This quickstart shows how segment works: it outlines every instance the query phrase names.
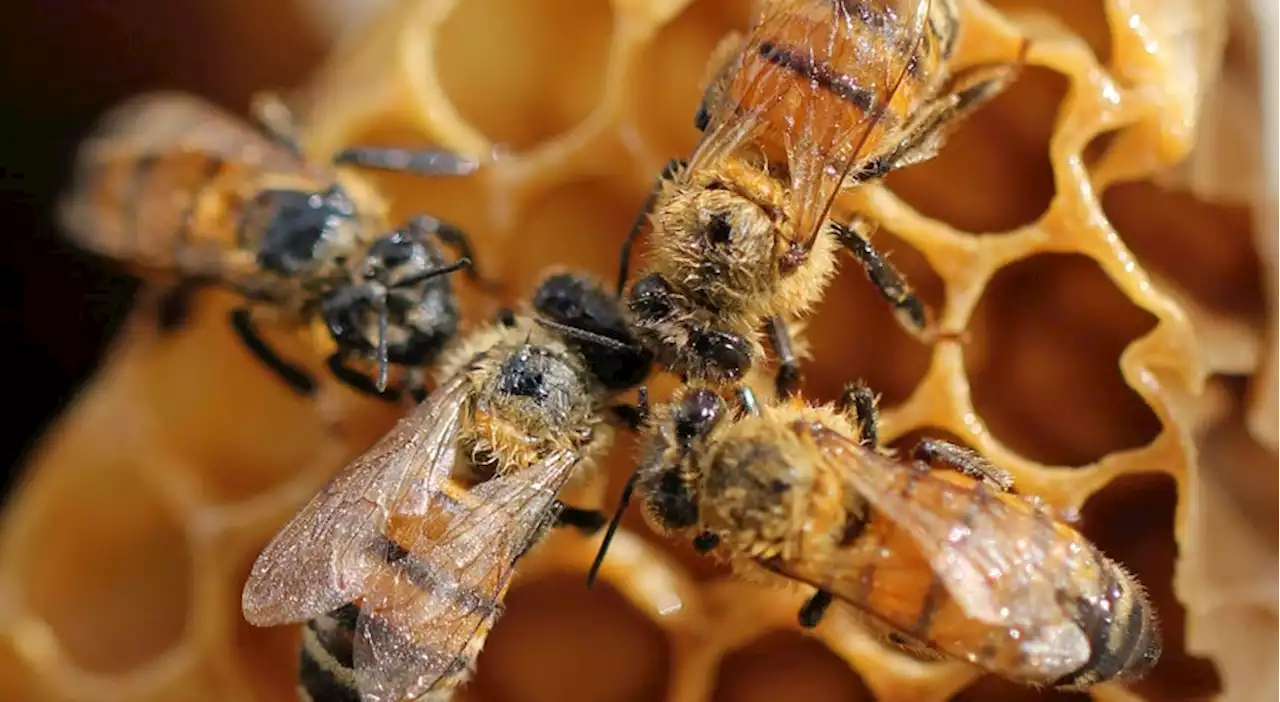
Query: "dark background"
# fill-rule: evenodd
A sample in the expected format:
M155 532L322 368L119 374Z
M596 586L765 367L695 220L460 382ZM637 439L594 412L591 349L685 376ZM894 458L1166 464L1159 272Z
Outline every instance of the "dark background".
M7 375L4 431L0 439L0 489L6 494L27 451L89 376L128 309L137 283L110 263L77 251L62 241L51 211L69 168L76 144L103 110L134 93L157 88L177 88L194 92L243 114L251 93L261 87L285 87L299 83L322 55L323 45L316 31L287 0L109 0L10 0L0 4L0 243L0 335Z

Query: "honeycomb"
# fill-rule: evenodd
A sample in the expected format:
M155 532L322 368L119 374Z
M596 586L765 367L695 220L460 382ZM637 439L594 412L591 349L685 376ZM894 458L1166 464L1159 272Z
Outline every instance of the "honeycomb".
M950 328L968 330L968 342L928 348L904 335L855 266L846 264L807 326L806 395L831 400L847 378L864 377L883 394L884 435L899 446L925 432L966 442L1014 474L1019 488L1080 519L1082 529L1147 583L1164 621L1166 654L1151 676L1127 688L1100 686L1090 694L1098 700L1273 699L1276 691L1276 493L1274 335L1264 321L1275 308L1274 241L1264 255L1248 201L1169 170L1193 151L1234 46L1225 4L1206 0L961 0L965 20L956 66L1011 57L1024 35L1034 40L1027 69L1011 89L959 128L939 157L852 196L841 206L869 211L884 224L878 239ZM92 382L38 446L0 527L0 700L292 700L297 630L252 628L239 617L239 590L260 547L321 483L392 425L395 410L326 384L323 409L290 394L234 342L223 320L232 298L213 292L197 301L193 323L178 335L158 337L141 303ZM418 0L364 4L329 0L312 12L363 25L345 34L302 91L309 150L319 156L356 142L439 144L474 155L502 154L494 166L462 180L430 182L392 175L376 177L399 215L425 210L461 224L477 239L480 264L505 284L503 295L488 298L462 286L470 320L526 295L543 269L555 263L613 275L620 239L663 162L689 151L706 57L726 31L747 27L752 9L740 0ZM884 650L837 614L808 636L797 633L794 612L806 593L739 582L682 546L650 535L636 510L626 521L595 591L581 587L596 541L558 532L527 561L462 700L769 700L810 693L820 700L1083 699L1014 687L957 664L922 664ZM636 447L623 436L609 458L609 480L577 500L611 507ZM268 334L281 351L318 371L325 349L307 334Z

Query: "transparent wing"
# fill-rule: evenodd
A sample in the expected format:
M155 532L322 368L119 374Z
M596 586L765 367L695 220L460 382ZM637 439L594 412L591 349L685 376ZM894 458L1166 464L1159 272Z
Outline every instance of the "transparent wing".
M749 143L759 148L769 162L784 158L790 184L790 202L796 227L796 241L807 249L817 237L846 174L879 143L897 118L890 104L908 74L924 34L931 0L868 0L856 3L821 0L790 0L766 3L766 11L750 33L718 103L709 107L711 117L706 134L690 160L690 169L705 168Z
M457 437L468 396L466 375L460 373L436 389L426 401L404 418L385 436L327 484L275 536L257 557L242 594L242 610L248 622L262 627L307 620L352 601L366 592L368 580L384 567L378 552L392 518L421 516L429 510L448 479L457 458Z
M562 450L527 469L488 480L453 500L444 517L446 523L420 521L401 544L406 554L362 603L355 650L355 664L366 699L389 700L413 699L429 691L443 679L468 669L498 614L517 561L550 524L552 505L579 460L578 454Z
M185 93L164 91L141 95L126 101L107 111L81 147L81 158L89 162L103 162L115 159L137 159L179 152L197 153L229 162L285 172L296 170L302 163L297 157L240 117L212 103Z
M1100 570L1099 555L1082 539L1063 538L1049 517L1019 499L1001 499L984 485L953 482L938 473L903 464L863 448L853 439L822 427L812 430L825 458L843 475L847 485L866 498L872 507L909 537L931 570L970 617L998 626L1022 628L1070 623L1073 619L1075 598L1101 595L1087 590L1102 579L1087 576ZM879 557L879 549L867 548L861 557L854 555L840 568L859 568Z

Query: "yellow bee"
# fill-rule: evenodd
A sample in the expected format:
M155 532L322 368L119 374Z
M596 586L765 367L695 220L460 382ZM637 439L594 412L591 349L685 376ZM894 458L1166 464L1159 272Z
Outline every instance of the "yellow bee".
M167 277L174 283L160 310L160 325L167 330L181 323L192 291L202 286L219 285L239 292L248 303L231 311L230 323L247 348L293 388L307 395L315 389L312 377L274 352L259 334L253 313L270 312L285 324L322 323L338 348L327 364L339 379L361 391L386 396L388 363L410 369L431 363L457 331L459 313L447 274L464 267L474 275L467 236L455 227L424 214L392 229L384 202L362 180L302 156L292 114L278 98L262 93L253 109L264 130L256 129L223 109L187 94L165 92L140 95L109 111L79 150L74 179L59 208L63 226L72 240L88 250L133 264L140 272ZM477 169L477 161L442 151L355 147L336 154L334 163L439 175L461 175ZM351 359L377 363L377 380L350 366ZM437 243L458 248L462 259L447 263ZM406 381L417 392L416 376Z
M242 607L246 619L259 627L306 621L299 675L303 699L396 702L406 699L445 699L470 676L478 653L498 616L517 561L554 525L570 525L592 532L606 521L600 512L566 506L556 496L571 479L589 477L611 438L606 401L611 393L641 380L652 361L630 337L613 294L578 275L560 274L545 278L532 302L539 317L500 314L498 322L468 335L441 361L439 385L415 411L321 490L267 545L256 561L243 592Z
M944 128L992 98L1013 80L1021 63L979 65L950 76L945 65L952 54L959 21L953 0L767 0L762 15L744 39L725 42L710 62L716 68L695 122L704 135L687 162L672 161L663 172L622 248L618 293L623 295L632 247L647 219L652 221L651 251L626 299L639 338L664 367L687 378L720 383L740 380L762 353L759 336L763 327L779 360L778 392L785 397L799 380L800 370L791 346L788 323L809 311L834 273L837 248L851 252L909 330L928 338L936 336L925 310L902 277L868 241L876 225L862 216L841 223L828 216L839 192L879 179L895 169L931 158L943 142Z
M683 388L671 402L643 414L643 457L617 514L622 514L633 486L643 493L649 522L660 532L691 537L698 551L722 553L738 572L779 576L818 588L798 613L801 626L815 627L834 599L843 603L884 640L919 658L963 660L1006 678L1034 686L1082 688L1101 682L1132 679L1150 670L1162 653L1157 617L1139 582L1071 526L1052 517L1041 505L1010 492L1011 477L972 451L944 441L924 440L909 461L897 461L877 450L875 398L865 386L853 384L835 405L809 405L796 398L761 405L749 389L741 388L736 413L717 392L698 386Z

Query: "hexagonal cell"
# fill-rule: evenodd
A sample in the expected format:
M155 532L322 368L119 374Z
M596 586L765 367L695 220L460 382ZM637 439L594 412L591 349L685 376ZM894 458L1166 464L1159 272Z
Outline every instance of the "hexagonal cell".
M230 306L241 303L240 299L219 292L196 300L191 323L183 331L148 346L142 366L140 420L113 416L105 421L154 423L175 455L187 457L203 489L202 497L215 502L237 502L287 481L303 469L313 469L318 447L325 446L327 429L321 421L316 401L296 393L239 342L226 319ZM321 377L315 352L265 323L260 327L264 338L278 353ZM386 403L360 400L376 420L377 412L387 412ZM171 466L146 466L157 471ZM394 416L385 415L388 426Z
M977 309L970 329L977 348L965 358L975 408L992 432L1004 443L1027 458L1054 465L1084 465L1110 452L1146 444L1159 433L1159 422L1139 395L1124 383L1118 361L1127 344L1152 329L1153 317L1127 300L1089 257L1071 254L1041 254L1006 267L993 278Z
M1123 476L1089 499L1082 510L1081 529L1109 557L1124 565L1145 587L1159 617L1163 641L1163 652L1160 660L1149 675L1130 686L1147 699L1206 699L1221 690L1221 683L1212 662L1186 654L1184 641L1185 612L1173 591L1172 583L1178 547L1174 539L1174 512L1177 502L1177 487L1172 478L1162 475Z
M712 699L718 702L761 702L792 699L842 700L852 702L874 699L873 695L850 665L832 652L818 640L791 631L774 631L727 655L721 662Z
M640 190L620 186L610 180L590 179L570 183L539 196L522 218L512 236L512 242L518 242L520 252L516 256L508 249L501 275L504 285L520 299L526 299L551 266L595 273L600 281L610 290L616 281L620 247L646 196ZM631 263L632 276L638 270L645 249L643 234Z
M943 221L963 231L982 233L1009 231L1038 220L1048 206L1056 190L1048 146L1058 111L1070 84L1066 76L1039 66L1026 66L1016 81L1005 91L955 127L934 159L896 171L886 178L887 186L921 213Z
M1061 22L1070 31L1086 42L1100 64L1105 65L1109 62L1111 53L1111 36L1103 0L987 0L993 7L1014 17L1022 13L1046 14Z
M1193 295L1198 302L1216 310L1259 317L1265 313L1265 296L1262 290L1262 273L1253 241L1252 216L1248 207L1205 203L1190 194L1168 190L1148 182L1113 185L1102 197L1104 211L1122 238L1148 270L1168 278Z
M654 39L647 45L638 62L634 97L635 119L647 144L660 156L681 157L691 152L699 137L693 120L702 97L703 81L708 71L708 62L714 49L730 31L747 31L753 18L751 4L740 0L697 0L684 9L678 16L658 31Z
M522 151L563 133L582 121L600 102L614 20L608 3L567 0L533 3L518 0L478 0L458 4L437 33L436 59L441 84L463 118L493 141Z
M588 591L583 587L582 573L555 575L515 586L506 599L507 610L492 631L478 662L478 673L470 688L484 699L508 702L547 702L559 700L635 701L665 699L670 655L664 634L621 595L603 583Z
M122 464L93 466L94 470L61 475L63 482L45 495L49 502L36 511L25 543L9 567L19 581L20 593L34 614L47 622L71 659L86 670L106 674L118 674L136 668L179 646L190 610L191 560L180 516L175 514Z
M9 641L5 641L0 647L0 699L13 700L30 700L39 699L38 690L38 684L31 673L21 660Z
M840 272L825 292L808 321L802 336L811 344L813 361L804 365L806 393L819 398L835 399L846 382L861 378L882 395L881 406L886 407L902 402L915 390L928 368L932 349L910 335L900 326L891 307L867 278L863 269L852 256L840 252ZM882 228L871 241L906 278L922 301L936 313L940 311L945 300L943 283L919 252Z
M950 702L1086 702L1092 699L1088 694L1081 692L1072 692L1053 690L1036 690L1010 682L994 676L985 676L969 686L952 698Z
M1115 140L1123 133L1124 128L1120 128L1102 132L1092 137L1083 150L1082 159L1086 169L1092 174L1096 174L1096 168L1106 157Z

